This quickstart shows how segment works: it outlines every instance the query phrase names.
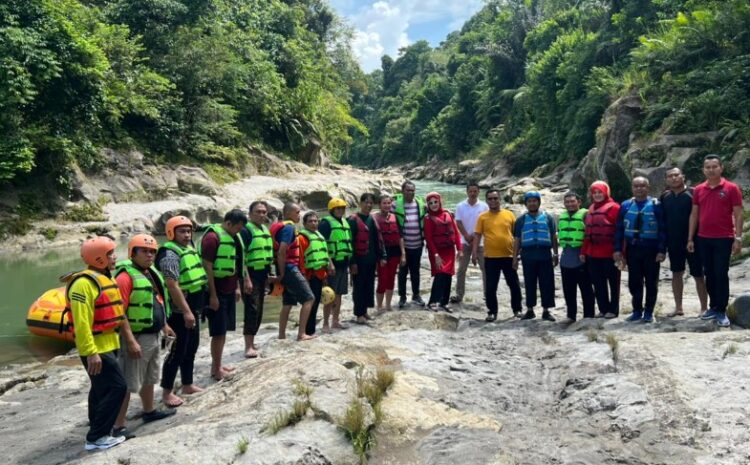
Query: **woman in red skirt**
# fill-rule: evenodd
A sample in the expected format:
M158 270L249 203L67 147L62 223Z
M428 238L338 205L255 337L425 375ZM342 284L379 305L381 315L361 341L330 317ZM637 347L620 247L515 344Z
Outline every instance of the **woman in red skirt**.
M447 305L449 300L452 278L455 272L456 251L461 257L462 251L461 236L453 217L450 212L442 208L442 200L440 195L434 191L426 196L428 214L424 221L424 234L430 261L433 280L428 308L435 311L439 308L446 311L451 312Z
M395 215L391 210L393 199L389 194L382 194L379 200L380 211L372 213L378 233L381 253L381 258L378 263L377 268L378 281L376 292L377 312L393 310L391 304L396 276L399 265L404 266L406 262L406 257L404 243ZM385 310L382 306L385 297Z

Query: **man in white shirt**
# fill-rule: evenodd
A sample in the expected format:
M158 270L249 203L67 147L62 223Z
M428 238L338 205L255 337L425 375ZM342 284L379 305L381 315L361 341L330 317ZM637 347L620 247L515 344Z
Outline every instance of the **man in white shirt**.
M455 219L460 232L465 250L473 244L475 226L479 215L489 209L486 203L478 199L480 188L475 182L469 182L467 186L467 199L459 203L456 208ZM471 254L465 253L460 259L457 273L456 292L450 299L451 303L461 303L464 297L465 291L465 282L467 269L471 259ZM485 275L483 245L483 240L479 245L477 256L482 276L483 296L485 287Z

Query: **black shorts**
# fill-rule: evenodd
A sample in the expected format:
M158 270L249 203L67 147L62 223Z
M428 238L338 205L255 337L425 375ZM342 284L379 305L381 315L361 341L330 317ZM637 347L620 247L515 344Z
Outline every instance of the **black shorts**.
M349 266L345 264L335 263L335 272L334 276L329 276L327 280L328 284L334 291L335 295L346 295L348 292L349 270Z
M702 262L698 253L689 253L686 248L686 246L668 246L668 254L670 262L670 271L675 272L684 272L686 268L686 262L689 267L691 276L696 277L704 277Z
M209 325L209 334L211 337L220 336L225 336L228 331L234 331L236 328L236 305L235 294L218 294L219 305L219 309L215 311L209 308L205 308L205 314L208 319Z
M284 287L282 298L282 305L290 305L303 304L308 301L314 300L315 298L308 282L302 274L297 267L286 270L282 280L282 284Z

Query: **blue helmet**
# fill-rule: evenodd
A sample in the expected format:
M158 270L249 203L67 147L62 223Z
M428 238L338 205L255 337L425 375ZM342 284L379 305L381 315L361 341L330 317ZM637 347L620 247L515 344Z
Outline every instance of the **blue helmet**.
M524 198L524 204L531 198L535 198L539 200L541 203L541 194L537 191L529 191L524 194L523 200Z

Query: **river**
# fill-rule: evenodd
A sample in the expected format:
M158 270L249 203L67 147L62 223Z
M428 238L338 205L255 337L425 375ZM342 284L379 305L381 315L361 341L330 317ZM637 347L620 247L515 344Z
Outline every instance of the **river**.
M0 296L4 296L0 303L0 366L33 361L45 361L70 350L71 345L47 338L30 335L27 330L25 320L28 308L45 290L59 286L58 276L80 268L81 264L77 248L65 248L46 252L25 252L17 254L0 254ZM445 206L452 209L465 195L464 187L439 182L425 181L416 181L418 194L423 196L432 191L437 191L443 195ZM277 299L269 298L265 311L264 320L268 322L276 321L280 305ZM117 250L118 256L122 257L126 255L126 245L121 243ZM242 321L241 315L243 307L238 305L238 321Z

